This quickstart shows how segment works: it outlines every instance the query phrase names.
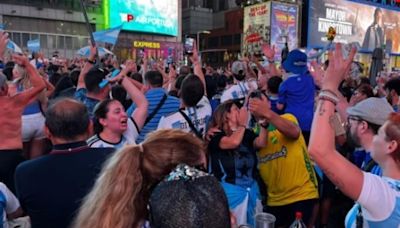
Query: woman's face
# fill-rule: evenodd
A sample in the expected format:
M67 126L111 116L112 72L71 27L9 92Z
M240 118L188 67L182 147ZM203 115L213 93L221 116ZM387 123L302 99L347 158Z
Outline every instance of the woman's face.
M371 156L375 161L379 163L381 160L382 162L385 157L385 156L389 154L388 152L390 143L386 140L387 136L386 135L385 130L387 126L387 122L383 125L382 125L378 131L378 135L377 133L373 138L372 143L372 147Z
M108 111L105 118L100 119L100 123L104 126L103 127L108 129L114 132L122 134L126 129L127 131L128 123L128 117L123 106L122 105L119 101L112 101L108 106Z
M233 104L230 109L226 116L226 122L232 126L231 124L236 124L238 120L239 116L239 108L234 104Z
M367 95L358 90L356 90L353 94L350 100L350 104L353 105L354 105L367 98Z
M22 75L22 71L21 73L22 69L17 65L15 65L12 72L13 76L13 79L16 79L21 77Z

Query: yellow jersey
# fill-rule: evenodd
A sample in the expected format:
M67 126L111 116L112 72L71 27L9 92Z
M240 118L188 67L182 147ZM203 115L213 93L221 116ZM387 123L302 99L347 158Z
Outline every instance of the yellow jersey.
M268 193L267 206L284 206L299 201L318 198L317 181L316 176L308 152L305 141L302 135L297 139L290 139L279 132L276 127L270 124L268 132L267 146L262 149L258 152L258 167L262 178L267 187ZM283 114L281 117L298 125L296 117L291 114Z

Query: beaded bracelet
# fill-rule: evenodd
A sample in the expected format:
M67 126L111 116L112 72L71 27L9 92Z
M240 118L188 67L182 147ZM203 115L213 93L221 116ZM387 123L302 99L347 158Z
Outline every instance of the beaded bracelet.
M337 101L331 97L324 95L319 95L319 100L324 100L328 101L332 103L336 106L337 105Z

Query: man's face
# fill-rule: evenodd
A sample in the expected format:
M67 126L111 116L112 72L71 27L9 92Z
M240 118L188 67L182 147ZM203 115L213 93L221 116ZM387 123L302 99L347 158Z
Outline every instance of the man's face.
M361 124L362 119L359 118L354 116L349 116L347 121L346 136L346 140L348 144L355 147L359 147L361 146L359 134L358 136L358 125Z

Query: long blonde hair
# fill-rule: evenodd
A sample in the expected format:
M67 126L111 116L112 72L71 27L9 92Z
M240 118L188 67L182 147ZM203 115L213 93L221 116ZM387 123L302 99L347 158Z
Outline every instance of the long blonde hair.
M80 228L90 228L94 227L99 228L122 228L139 227L146 218L148 213L147 206L148 201L152 188L177 165L181 163L185 163L192 166L202 165L205 160L205 148L202 141L191 134L178 130L170 130L160 130L149 134L146 139L141 145L127 146L116 152L107 162L103 168L93 188L84 201L79 211L73 227Z

